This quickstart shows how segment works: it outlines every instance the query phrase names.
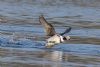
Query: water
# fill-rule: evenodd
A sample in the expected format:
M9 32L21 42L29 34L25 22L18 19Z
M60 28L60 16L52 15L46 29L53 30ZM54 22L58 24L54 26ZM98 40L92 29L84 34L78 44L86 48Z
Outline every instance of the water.
M100 67L100 18L99 20L100 14L100 1L98 0L0 0L0 67ZM65 30L67 25L72 27L72 31L69 33L65 35L67 35L71 36L71 40L64 43L59 44L50 49L45 48L45 41L47 37L45 35L44 29L40 23L39 24L39 19L38 19L40 15L44 15L49 23L52 23L58 33L59 33Z

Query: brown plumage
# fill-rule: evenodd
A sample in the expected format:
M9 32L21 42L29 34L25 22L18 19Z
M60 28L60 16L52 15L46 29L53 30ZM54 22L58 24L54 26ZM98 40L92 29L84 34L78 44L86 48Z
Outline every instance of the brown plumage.
M52 36L56 34L54 27L49 23L48 23L44 17L43 16L42 14L39 18L40 23L44 26L45 30L47 36Z
M69 25L68 27L64 32L60 33L56 33L55 29L54 28L51 24L47 22L45 18L44 18L42 14L39 18L39 22L42 24L45 29L46 35L48 36L52 36L56 34L64 35L65 34L71 31L71 27Z

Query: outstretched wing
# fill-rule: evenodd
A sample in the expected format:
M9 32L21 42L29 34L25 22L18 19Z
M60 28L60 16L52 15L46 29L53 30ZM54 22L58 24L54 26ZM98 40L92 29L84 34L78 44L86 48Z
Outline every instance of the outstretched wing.
M62 33L59 35L63 35L70 32L72 28L69 26L68 27L70 28L68 28Z
M39 18L39 22L44 26L46 34L48 35L46 36L52 36L56 34L54 27L49 23L48 23L44 17L43 16L42 14Z

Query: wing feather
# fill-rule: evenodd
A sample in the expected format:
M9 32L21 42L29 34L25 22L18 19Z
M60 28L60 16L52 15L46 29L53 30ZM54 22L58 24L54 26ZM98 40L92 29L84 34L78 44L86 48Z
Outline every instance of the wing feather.
M46 36L52 36L56 34L54 33L56 33L54 28L51 24L47 22L45 18L44 18L42 14L39 18L39 22L44 26L46 34L48 35Z

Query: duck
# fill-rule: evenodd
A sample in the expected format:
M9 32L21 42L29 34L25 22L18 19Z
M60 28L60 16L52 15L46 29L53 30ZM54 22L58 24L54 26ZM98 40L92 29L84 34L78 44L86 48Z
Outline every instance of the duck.
M42 14L40 17L39 15L39 21L43 26L47 36L48 36L50 37L46 39L46 42L45 47L49 48L53 47L53 46L58 44L61 43L65 42L66 41L71 39L71 37L69 36L65 36L63 35L70 32L72 28L69 26L68 27L64 32L60 33L56 33L55 29L53 25L47 22L47 21Z

